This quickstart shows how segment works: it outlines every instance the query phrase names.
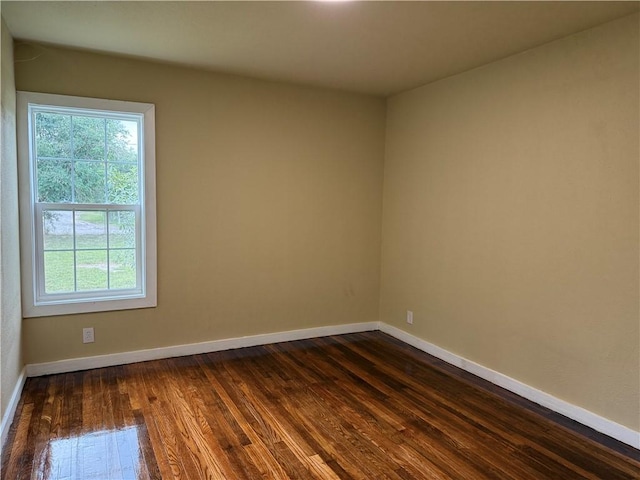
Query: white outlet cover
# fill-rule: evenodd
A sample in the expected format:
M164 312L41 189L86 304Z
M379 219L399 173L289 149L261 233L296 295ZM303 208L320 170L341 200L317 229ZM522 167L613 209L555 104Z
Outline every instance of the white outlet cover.
M95 341L94 334L94 329L93 327L89 327L87 328L83 328L83 343L92 343Z
M406 320L408 324L413 324L413 312L411 311L407 311Z

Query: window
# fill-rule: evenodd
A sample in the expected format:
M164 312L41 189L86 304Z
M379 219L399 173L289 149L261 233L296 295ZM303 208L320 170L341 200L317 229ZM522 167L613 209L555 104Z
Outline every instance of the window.
M155 160L154 105L148 104L24 92L18 92L18 133L23 291L23 313L27 317L148 307L156 305Z

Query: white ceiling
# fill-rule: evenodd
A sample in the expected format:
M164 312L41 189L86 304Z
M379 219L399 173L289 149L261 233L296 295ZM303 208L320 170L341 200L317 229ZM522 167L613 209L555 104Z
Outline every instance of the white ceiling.
M535 2L409 2L389 1L367 2L242 2L130 1L74 2L53 1L39 2L2 0L1 12L15 38L151 59L217 71L379 95L389 95L485 64L634 12L639 10L640 2L545 1Z

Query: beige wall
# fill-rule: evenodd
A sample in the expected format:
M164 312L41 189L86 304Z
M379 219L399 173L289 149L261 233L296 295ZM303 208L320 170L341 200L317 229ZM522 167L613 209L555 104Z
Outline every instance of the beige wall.
M635 430L640 430L639 283L639 58L638 15L634 15L391 98L388 103L384 190L381 295L381 319L439 346ZM414 310L414 326L405 324L405 310Z
M21 90L148 102L156 104L158 264L158 308L31 319L24 321L24 338L27 364L257 334L348 323L378 321L380 243L385 106L383 99L287 85L63 49L17 46L15 55L20 59L38 58L16 64L16 86ZM96 343L82 345L81 328L95 326Z
M3 18L1 24L1 74L0 89L1 119L0 132L1 138L0 161L0 418L3 418L23 367L21 340L21 318L19 246L18 225L16 143L14 68L13 63L13 40Z

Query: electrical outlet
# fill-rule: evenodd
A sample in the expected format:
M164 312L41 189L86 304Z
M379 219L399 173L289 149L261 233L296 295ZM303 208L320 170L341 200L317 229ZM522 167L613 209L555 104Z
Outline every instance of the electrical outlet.
M83 328L83 343L92 343L95 341L94 334L94 329L93 327L89 327L87 328Z
M406 322L409 324L413 324L413 312L408 310L406 314Z

